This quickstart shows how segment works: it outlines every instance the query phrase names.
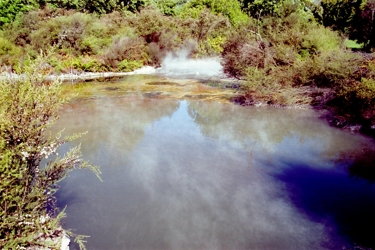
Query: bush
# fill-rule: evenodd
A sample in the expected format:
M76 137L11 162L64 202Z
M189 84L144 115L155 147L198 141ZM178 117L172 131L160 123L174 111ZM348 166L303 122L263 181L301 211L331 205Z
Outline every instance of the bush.
M13 23L6 27L4 33L8 40L20 46L24 47L28 50L32 50L38 52L41 50L46 51L53 45L58 49L67 53L78 55L85 54L100 54L111 42L114 31L117 27L101 21L96 16L72 11L56 10L46 8L42 10L32 11L22 16L19 21Z
M187 19L186 21L189 26L190 31L191 29L192 38L197 41L200 50L199 53L203 55L213 55L217 54L223 50L222 47L226 39L226 36L229 35L231 27L229 19L220 15L216 15L211 12L207 9L203 9L199 14L196 19Z
M373 60L357 64L361 65L355 73L354 78L353 76L344 82L344 84L337 84L335 87L337 97L328 104L335 109L336 113L344 117L347 122L364 124L363 130L370 129L371 126L375 126L375 74L373 73L375 69L375 64Z
M103 54L103 59L105 64L115 70L123 60L134 61L142 61L144 65L146 63L149 61L149 58L145 51L146 51L146 44L143 38L136 38L124 37L120 39L115 41L114 41L105 54Z
M14 66L19 60L22 54L22 49L19 47L15 45L8 40L4 38L0 37L0 65L2 64L10 66Z
M222 52L224 72L230 76L247 81L243 86L244 94L251 104L260 101L265 103L286 105L295 104L306 104L313 102L322 106L328 101L339 96L343 89L355 82L360 80L359 66L362 61L361 57L343 48L343 39L336 33L329 29L310 21L309 16L298 12L292 12L282 18L264 17L261 21L253 20L228 39ZM323 99L319 93L326 95ZM314 99L319 95L320 101ZM331 93L336 92L336 97Z
M31 45L37 50L47 50L51 46L57 46L58 48L62 48L70 50L73 54L80 54L93 51L93 49L86 46L83 46L83 41L88 34L90 29L93 29L92 24L95 20L94 17L87 14L79 13L74 13L73 15L65 16L60 16L56 18L50 19L44 23L40 23L40 27L35 31L31 35Z
M125 59L120 64L119 62L118 68L117 70L121 72L129 72L134 71L134 70L142 67L143 66L143 62L141 61L129 61Z
M236 0L190 0L182 7L181 14L182 15L186 16L186 14L191 15L195 18L197 14L199 15L202 10L206 9L210 9L211 12L218 15L222 15L228 18L234 27L238 27L244 24L249 20L246 14L242 12L240 2Z
M0 103L0 172L1 179L0 188L0 215L2 219L0 223L0 249L17 249L25 247L33 247L38 248L49 247L58 248L59 242L49 242L47 238L62 235L62 230L58 226L63 213L56 217L54 216L55 204L54 194L57 189L57 183L63 179L69 171L79 168L91 168L96 174L100 174L98 168L84 161L80 157L79 147L73 148L63 157L57 156L56 149L63 144L80 136L77 135L63 139L58 136L47 135L46 130L57 120L57 112L64 100L60 94L60 86L58 82L46 84L37 76L43 61L40 62L27 70L22 78L14 79L0 78L0 89L2 96ZM50 158L45 166L40 166L43 158Z
M268 63L269 65L268 59L271 53L269 44L265 43L259 34L255 33L248 32L248 29L245 27L244 29L230 36L230 37L224 45L223 47L222 56L223 60L222 61L224 73L230 76L239 79L243 79L246 75L247 67L264 68Z
M1 4L0 5L0 27L4 25L13 21L19 13L27 12L28 11L35 8L36 6L35 2L31 1L13 0L2 0Z

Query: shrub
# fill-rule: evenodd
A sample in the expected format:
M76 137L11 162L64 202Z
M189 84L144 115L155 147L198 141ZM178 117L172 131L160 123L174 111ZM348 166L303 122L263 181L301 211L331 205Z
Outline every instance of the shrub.
M44 23L41 23L39 29L31 34L31 44L38 50L46 50L50 46L54 45L59 48L63 48L70 49L73 54L82 53L88 51L87 46L82 46L83 41L95 19L91 16L87 14L79 13L74 13L73 15L65 16L60 16L56 18L51 19Z
M184 42L190 38L190 32L187 26L179 19L163 15L159 10L152 7L149 7L142 10L137 16L130 17L126 18L130 26L134 28L136 35L143 38L148 45L148 53L151 53L148 58L152 58L154 64L160 63L160 56L165 54L170 51L174 51L180 49Z
M259 101L271 104L306 104L312 101L317 104L315 97L320 93L327 92L326 96L320 99L319 105L323 105L328 101L344 95L340 93L354 82L360 81L359 65L363 61L361 57L343 48L343 39L336 33L329 29L310 21L309 16L295 11L281 18L264 17L261 21L254 20L230 37L224 45L224 49L222 53L224 72L230 76L245 80L247 82L243 85L244 95L251 102ZM358 93L347 94L350 100L354 96L359 100ZM338 103L331 102L336 108ZM332 89L326 91L318 89ZM363 93L368 93L368 89Z
M229 20L225 17L221 15L216 15L211 12L207 9L203 9L199 14L196 19L187 19L186 21L189 26L190 31L191 29L192 38L197 41L200 50L199 53L203 55L213 55L217 54L222 51L222 47L227 35L229 35L231 27Z
M124 37L120 39L115 41L114 41L103 56L104 63L113 69L116 69L123 60L134 61L142 61L145 65L149 60L149 58L145 51L146 51L146 44L143 38L136 38Z
M119 63L117 70L121 72L129 72L134 71L134 70L142 67L143 66L143 62L138 60L134 61L128 61L126 59Z
M246 76L246 71L248 67L263 68L268 64L268 60L270 52L270 46L264 42L262 38L255 33L247 32L247 28L245 28L239 32L232 35L230 37L226 42L223 47L222 55L223 59L222 61L224 73L228 74L229 76L241 79Z
M214 54L212 55L219 54L222 52L223 52L223 46L226 41L226 38L227 37L218 35L219 36L213 37L208 37L207 40L207 48L204 50L208 51L208 54Z
M157 9L153 7L148 7L140 11L140 13L135 16L129 16L127 19L130 25L134 27L136 31L138 36L145 36L153 33L162 31L167 29L174 30L178 28L178 24L172 18L165 16Z
M63 179L69 171L79 168L91 168L96 174L100 174L98 168L84 161L80 157L79 147L74 148L62 157L57 156L56 149L63 144L80 136L76 135L63 139L58 136L47 135L46 130L57 120L57 111L65 100L61 98L59 82L44 84L38 76L43 61L38 61L42 63L28 69L22 78L12 79L0 78L0 87L2 97L0 101L0 173L1 177L0 190L0 215L2 219L0 223L0 249L16 249L26 247L42 248L47 247L58 248L57 243L47 241L47 237L61 236L62 230L58 226L63 213L56 217L54 215L55 203L54 194L57 189L57 183ZM43 158L50 158L45 166L40 166Z
M186 14L191 15L196 15L204 9L210 9L211 12L215 14L220 14L228 18L233 26L238 27L244 24L249 20L246 14L242 12L240 2L235 0L203 0L205 1L197 0L190 0L182 7L181 14L186 16Z
M158 8L162 13L166 15L175 16L178 12L178 5L179 5L181 1L179 0L158 0L156 3L156 4Z
M4 25L13 21L19 13L27 12L28 11L36 7L36 4L32 1L12 0L2 0L1 4L0 5L0 27Z
M15 45L8 40L4 38L0 37L0 65L3 64L10 66L14 66L18 61L22 54L22 49L19 47Z
M46 8L42 10L32 11L22 16L18 22L15 22L6 27L4 32L6 37L17 45L25 47L29 46L28 50L38 51L42 50L47 51L52 45L65 52L77 55L82 54L97 54L102 52L105 47L109 46L112 40L113 28L106 29L105 23L101 23L98 18L93 15L71 11L58 10L53 10Z

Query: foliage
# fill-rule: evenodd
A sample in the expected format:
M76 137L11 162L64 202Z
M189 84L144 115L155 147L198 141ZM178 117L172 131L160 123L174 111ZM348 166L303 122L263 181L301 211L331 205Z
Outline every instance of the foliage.
M151 4L152 0L91 0L36 0L41 8L43 8L46 6L51 6L55 8L62 8L76 10L82 12L87 12L92 13L103 14L110 13L114 11L122 11L126 10L134 12L139 11L141 7Z
M347 84L342 84L336 87L337 98L330 103L330 104L336 108L336 112L350 121L358 122L364 125L367 125L367 129L371 126L375 125L375 76L374 72L375 68L375 63L372 59L363 63L356 73L356 78L352 77Z
M191 31L192 37L195 41L196 40L199 46L199 53L206 55L213 55L217 54L222 51L222 46L230 32L231 26L229 21L227 17L219 16L215 15L207 9L203 9L200 13L196 19L190 19L188 24Z
M356 41L360 44L364 44L363 49L369 51L375 47L375 41L374 37L375 31L373 28L375 21L373 13L375 9L375 0L323 0L314 10L314 14L317 20L327 27L329 27L342 33L349 37L351 39Z
M275 17L282 18L289 15L293 12L299 12L299 14L311 14L316 7L311 1L307 0L274 0L270 1L262 0L241 0L241 9L245 12L251 17L258 19L265 17Z
M259 18L257 17L264 16L278 16L280 8L285 0L274 0L270 1L262 0L242 0L241 3L241 7L249 16Z
M283 6L282 18L266 17L257 20L253 20L233 34L226 42L222 53L224 72L230 76L245 80L242 86L243 96L240 103L254 104L258 102L276 105L313 105L329 107L338 115L345 117L346 122L359 123L368 128L375 125L375 78L373 73L375 69L373 60L364 63L364 57L345 49L343 38L339 34L312 21L310 13L301 12L301 9L288 6L288 12Z
M128 61L126 59L119 63L118 67L118 71L124 72L128 72L133 71L136 69L141 68L143 65L143 61L138 60L132 61Z
M27 12L28 11L36 7L36 5L33 1L21 0L2 0L0 3L0 27L7 23L9 23L13 21L19 13Z
M159 0L155 2L157 7L161 12L162 13L166 15L175 16L177 15L182 4L183 4L187 1L185 0Z
M108 70L106 66L104 65L103 61L93 57L87 56L74 57L64 56L51 56L48 60L49 65L51 66L54 73L66 73L89 72L103 72Z
M145 40L141 38L136 38L124 37L113 42L113 44L109 47L107 52L103 56L104 63L109 67L116 69L124 60L131 61L140 61L144 63L148 62L148 57L145 52L146 48Z
M79 147L72 148L66 155L61 157L57 155L56 151L59 146L80 136L75 135L61 140L60 135L53 136L45 132L57 119L57 111L65 100L61 98L59 82L44 83L38 74L43 67L44 60L39 59L38 63L26 68L25 74L19 78L0 78L0 87L2 95L0 102L0 174L2 180L0 184L0 215L2 219L0 223L0 249L14 249L22 247L32 247L41 248L52 244L55 249L58 242L50 242L45 239L54 235L61 236L62 232L58 227L62 214L57 217L53 216L55 207L55 201L54 194L58 188L57 183L63 179L69 171L79 168L88 168L99 174L98 168L84 161L80 157ZM43 167L42 159L49 159Z
M361 8L366 1L367 0L322 0L319 6L314 10L314 14L318 21L322 23L324 26L334 28L332 29L340 31L346 33L348 32L352 23L354 15L358 12L360 12Z
M189 0L186 4L182 6L182 11L181 9L182 15L188 16L183 12L188 12L193 17L197 17L202 10L207 8L211 10L212 13L217 14L221 14L229 18L231 23L235 28L246 22L248 19L246 14L242 12L241 7L239 1L235 0Z
M361 7L355 13L351 21L351 25L349 29L349 38L358 42L364 44L364 49L368 51L368 52L375 48L375 28L374 30L375 18L374 14L375 8L375 0L369 0L362 4Z
M14 66L17 62L19 58L22 53L22 49L18 46L15 45L8 40L4 38L0 37L0 65L2 64L10 66Z
M94 33L104 31L105 27L97 25L95 27L93 24L95 20L94 17L87 14L79 13L75 13L68 16L61 16L51 19L46 22L40 23L40 26L37 30L30 34L31 44L36 51L45 50L54 45L61 49L65 49L69 50L73 53L80 53L78 54L97 52L100 48L100 47L105 45L106 41L102 42L100 38L90 35Z

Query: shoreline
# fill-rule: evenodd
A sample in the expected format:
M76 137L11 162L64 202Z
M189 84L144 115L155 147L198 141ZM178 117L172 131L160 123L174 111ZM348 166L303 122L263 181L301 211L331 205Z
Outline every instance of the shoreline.
M143 67L130 72L88 72L76 73L78 74L71 73L56 75L48 75L44 77L43 78L48 81L61 80L62 82L69 81L83 80L83 81L87 80L91 80L103 78L118 77L130 75L143 74L153 74L156 72L156 68L149 66L145 66ZM18 79L22 77L22 73L21 75L15 73L1 72L0 75L0 79Z
M331 117L328 120L331 125L335 127L353 132L358 132L362 134L368 135L373 137L375 134L375 123L368 126L359 122L350 122L340 116L335 115L334 111L324 105L324 101L315 107L311 105L306 104L298 105L285 105L273 104L265 103L259 100L257 101L253 100L249 102L249 100L238 100L246 97L241 94L229 101L237 105L246 106L269 106L277 108L304 108L320 110L325 110L329 111ZM139 74L140 75L157 74L157 68L150 66L144 66L140 68L130 72L81 72L75 74L71 73L56 75L48 75L44 77L45 80L50 81L59 80L63 82L74 81L83 81L107 78L115 77L119 77ZM18 79L22 77L22 73L21 75L15 73L1 72L0 75L0 80L5 78L10 80L11 79Z

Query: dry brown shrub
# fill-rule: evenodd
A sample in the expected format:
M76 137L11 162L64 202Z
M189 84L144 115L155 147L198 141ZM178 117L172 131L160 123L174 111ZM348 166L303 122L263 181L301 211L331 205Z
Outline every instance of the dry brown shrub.
M104 63L113 68L117 68L120 62L124 60L135 61L135 60L139 61L143 61L144 63L148 62L149 58L145 51L146 51L146 43L144 39L140 37L134 38L124 37L115 41L114 41L107 51L103 56Z

